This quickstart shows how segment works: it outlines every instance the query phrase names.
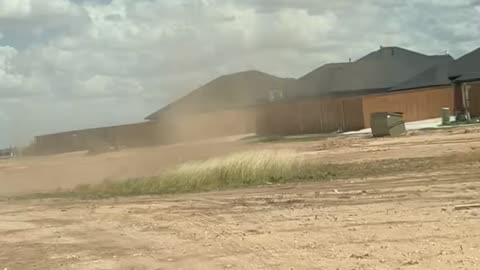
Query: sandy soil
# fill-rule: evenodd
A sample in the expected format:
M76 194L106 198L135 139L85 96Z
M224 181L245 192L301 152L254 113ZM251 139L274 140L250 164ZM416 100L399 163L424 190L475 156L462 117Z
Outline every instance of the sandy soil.
M51 156L31 157L13 160L0 160L0 196L13 195L23 193L46 192L61 188L72 188L80 184L90 184L99 183L107 179L113 180L156 175L167 169L184 162L206 159L212 157L225 155L245 149L244 143L236 142L218 142L214 143L189 144L147 148L132 149L95 155L90 155L85 152L70 153Z
M367 136L338 138L333 138L317 142L312 142L299 144L294 148L304 152L309 153L320 160L327 162L340 163L347 163L359 161L367 161L419 157L435 157L456 154L468 153L480 149L480 128L458 128L427 132L416 131L405 137L399 137L371 138Z
M288 269L480 269L480 209L454 210L454 205L480 203L480 166L458 165L444 170L365 179L341 180L320 183L277 186L222 192L164 197L151 197L92 201L56 200L0 201L0 269ZM60 185L69 186L83 181L94 182L111 172L120 173L118 166L125 166L125 175L143 173L140 169L151 168L153 174L160 167L173 165L185 159L199 159L257 147L278 149L285 148L294 149L330 162L447 155L452 153L465 154L480 147L479 130L462 128L399 138L372 139L364 137L335 138L322 141L247 145L235 143L223 144L217 148L210 145L198 145L196 151L186 147L178 160L165 157L166 153L175 154L183 146L174 146L168 153L167 148L131 150L95 156L76 154L4 162L0 163L0 187L17 192L51 188ZM156 158L145 165L147 157Z
M480 209L455 211L453 205L478 202L480 195L479 168L463 168L457 172L449 171L418 175L407 175L350 182L340 181L325 183L265 188L164 198L145 198L82 202L52 201L13 202L0 204L0 268L13 269L480 269Z
M396 138L387 138L373 139L367 135L325 138L314 141L298 142L262 143L248 143L240 141L213 141L200 143L125 150L92 156L82 152L43 157L29 158L14 160L0 160L0 197L14 194L52 191L58 188L67 189L82 184L90 184L102 182L106 179L114 180L156 175L167 169L184 162L198 160L226 155L240 151L246 151L258 149L293 149L327 163L336 163L400 158L440 156L455 153L467 153L480 148L480 127L451 129L432 132L417 132L412 136Z

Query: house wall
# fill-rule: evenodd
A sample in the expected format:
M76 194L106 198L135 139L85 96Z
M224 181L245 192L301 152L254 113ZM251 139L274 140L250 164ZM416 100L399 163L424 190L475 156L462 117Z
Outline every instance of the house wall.
M363 120L362 103L362 99L358 97L352 98L318 98L314 99L262 105L257 108L257 118L256 133L259 135L286 135L316 133L322 133L333 132L339 130L347 131L361 129L364 125Z
M453 95L454 103L454 108L453 112L455 115L458 114L463 113L464 109L463 102L463 96L461 83L454 83L453 85L454 97Z
M402 112L405 121L414 121L440 117L442 108L449 107L453 113L454 103L454 92L452 86L444 86L442 87L437 87L418 89L407 91L402 91L385 94L372 95L363 97L363 115L365 127L370 127L370 114L376 112Z
M111 147L131 147L151 145L157 142L156 131L153 124L148 122L134 124L79 130L39 136L35 137L34 149L34 153L39 154L52 154L86 150L94 148Z
M468 84L471 86L469 93L470 103L470 114L474 117L479 117L480 115L480 80L479 82L474 82Z

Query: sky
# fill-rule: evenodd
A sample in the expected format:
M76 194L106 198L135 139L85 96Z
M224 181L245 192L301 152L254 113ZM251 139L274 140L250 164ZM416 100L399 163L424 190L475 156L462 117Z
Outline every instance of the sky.
M12 145L26 145L36 135L73 129L121 124L142 121L145 116L192 90L221 75L246 70L259 70L281 77L300 77L324 63L354 60L382 46L398 46L428 54L441 54L447 50L453 57L458 57L480 46L480 0L281 0L0 0L0 148Z

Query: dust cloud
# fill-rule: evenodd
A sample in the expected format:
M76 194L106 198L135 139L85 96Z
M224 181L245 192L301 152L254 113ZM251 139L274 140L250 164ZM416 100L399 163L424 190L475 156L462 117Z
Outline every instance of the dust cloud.
M123 180L131 178L145 177L158 175L168 169L185 162L207 159L216 156L220 156L247 149L247 145L235 139L223 140L147 147L107 152L93 155L85 151L81 151L54 155L25 157L9 160L0 160L0 195L9 195L23 193L50 192L59 189L69 189L81 184L92 184L99 183L107 179L112 180Z

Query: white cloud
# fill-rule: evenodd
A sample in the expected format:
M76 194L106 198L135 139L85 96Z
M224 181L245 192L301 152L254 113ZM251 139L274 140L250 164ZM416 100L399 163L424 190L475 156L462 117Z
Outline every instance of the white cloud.
M14 48L7 46L3 47L0 47L0 92L2 96L7 96L14 95L22 90L24 77L21 75L14 73L14 68L12 65L12 60L17 56L17 52Z
M111 97L113 94L118 97L126 96L139 95L143 91L143 87L141 85L137 80L125 78L117 78L109 76L100 75L96 75L84 81L79 81L80 85L74 89L76 95L80 97Z
M28 16L31 12L31 8L30 1L28 0L20 0L16 1L6 0L1 0L0 3L0 18L13 18L24 17Z
M8 46L3 46L1 47L0 48L0 69L4 69L5 70L10 68L12 59L17 55L17 51L15 48Z
M58 15L78 15L79 11L81 8L69 1L63 0L47 0L49 1L41 0L0 0L0 18L23 19L30 19L35 16L40 16L47 15L45 16Z

